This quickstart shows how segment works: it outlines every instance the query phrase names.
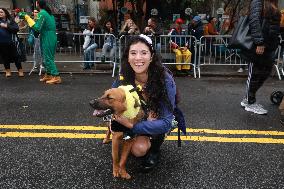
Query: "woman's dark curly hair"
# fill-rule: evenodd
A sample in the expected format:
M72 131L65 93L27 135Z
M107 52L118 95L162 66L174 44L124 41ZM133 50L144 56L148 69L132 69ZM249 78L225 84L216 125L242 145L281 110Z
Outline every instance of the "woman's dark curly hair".
M165 81L165 76L168 70L162 65L160 55L156 54L154 49L152 45L147 42L147 40L142 37L138 36L132 36L128 42L128 43L122 57L121 68L120 74L125 78L120 82L124 85L130 84L135 86L135 73L131 67L128 61L130 46L141 42L145 44L149 47L151 53L152 59L148 69L148 79L146 85L145 92L148 97L147 101L147 105L148 109L154 111L158 116L161 112L160 102L165 102L166 106L171 110L173 110L173 108L168 97Z
M112 21L113 20L106 20L104 23L104 24L103 28L105 32L110 33L109 27L108 29L106 26L106 25L109 21L111 25L111 27L113 30L114 32L115 30L114 25Z
M5 8L0 8L1 9L4 11L6 18L9 22L12 20L12 17L8 10Z

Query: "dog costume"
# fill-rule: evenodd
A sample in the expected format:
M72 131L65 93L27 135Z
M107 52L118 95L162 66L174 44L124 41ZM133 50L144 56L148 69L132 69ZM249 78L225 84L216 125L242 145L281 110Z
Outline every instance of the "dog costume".
M142 87L138 86L135 88L131 85L122 85L117 88L119 88L123 89L125 93L127 110L121 115L129 119L131 119L135 118L141 110L141 103L140 98L138 94L137 90L141 90L141 88ZM134 133L128 128L123 126L114 120L113 120L111 125L111 129L116 132L124 132L125 134L125 139L127 136L132 137L134 136Z

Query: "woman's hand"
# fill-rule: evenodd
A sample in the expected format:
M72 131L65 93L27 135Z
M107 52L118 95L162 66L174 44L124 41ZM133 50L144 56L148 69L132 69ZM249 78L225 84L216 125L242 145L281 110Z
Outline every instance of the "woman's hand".
M184 51L188 50L187 49L186 45L185 47L180 47L180 50Z
M263 46L257 46L256 49L256 54L262 55L264 52L265 46L261 45Z
M7 28L7 23L1 23L0 26L2 28Z
M150 110L147 120L150 121L157 120L157 114L155 112L151 111Z
M114 115L113 120L114 120L124 126L131 129L133 128L133 123L130 122L129 119L128 119L121 115L122 116L116 115Z

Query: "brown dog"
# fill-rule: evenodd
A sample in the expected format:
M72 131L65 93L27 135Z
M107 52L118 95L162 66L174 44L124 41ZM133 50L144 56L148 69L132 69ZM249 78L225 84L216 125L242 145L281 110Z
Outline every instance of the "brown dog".
M95 110L93 115L99 117L103 117L113 113L113 119L115 115L119 116L123 116L127 118L130 122L134 124L140 120L144 117L144 113L141 107L141 104L136 89L135 90L132 85L122 86L118 88L107 89L101 97L94 100L90 101L90 104ZM113 177L120 177L124 179L130 179L131 177L126 170L126 164L127 158L130 152L132 144L132 139L126 140L122 140L124 133L128 128L120 126L120 128L111 128L113 136L112 139L112 148L113 170ZM122 144L121 156L119 160L119 145L121 141L123 141ZM117 125L116 123L111 125Z

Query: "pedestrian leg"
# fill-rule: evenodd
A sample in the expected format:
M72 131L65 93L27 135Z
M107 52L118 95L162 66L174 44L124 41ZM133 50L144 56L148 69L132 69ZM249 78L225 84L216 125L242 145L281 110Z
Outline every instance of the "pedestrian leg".
M190 63L191 62L191 58L192 54L188 49L186 51L182 51L183 56L185 61L183 62L187 63ZM187 73L190 69L190 65L188 64L186 65L182 65L182 68L181 69L186 71Z
M176 63L180 63L182 62L182 54L180 50L179 49L175 49L175 51L174 51L176 55ZM179 72L181 69L181 65L179 64L177 64L176 67L176 68Z

